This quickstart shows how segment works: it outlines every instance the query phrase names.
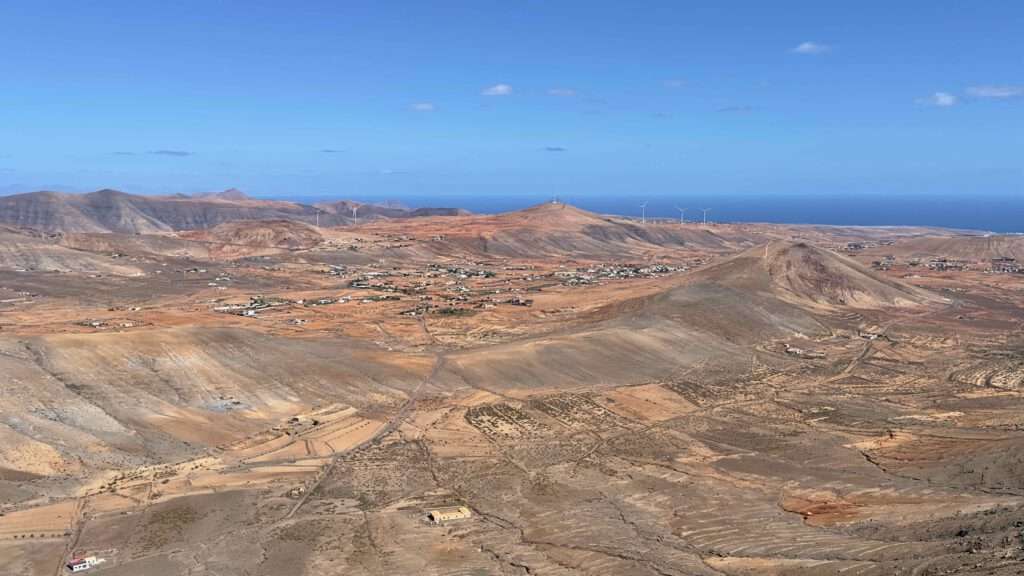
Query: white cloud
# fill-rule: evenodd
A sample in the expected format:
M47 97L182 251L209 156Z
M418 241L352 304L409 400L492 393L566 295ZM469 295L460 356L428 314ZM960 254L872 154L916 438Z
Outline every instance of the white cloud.
M679 79L671 79L664 82L664 85L669 88L680 88L686 85L686 81Z
M485 96L506 96L512 94L512 88L509 84L499 83L482 90L481 94Z
M958 103L958 99L955 95L945 92L936 92L927 98L918 99L917 102L921 104L925 104L940 107L951 107Z
M577 93L574 89L566 88L552 88L548 90L548 94L552 96L565 97L574 97Z
M967 88L966 92L971 96L982 98L989 98L1002 99L1019 97L1024 96L1024 86L996 85L984 85L980 86L974 86Z
M411 106L412 110L419 112L430 112L435 111L436 108L434 104L429 102L419 102L421 103L416 103Z
M792 49L792 53L812 55L822 54L830 51L831 47L830 46L810 41L806 41Z

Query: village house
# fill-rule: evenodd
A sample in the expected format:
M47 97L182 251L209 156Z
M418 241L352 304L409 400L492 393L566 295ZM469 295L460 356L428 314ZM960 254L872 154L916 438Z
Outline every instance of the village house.
M932 270L939 271L951 271L949 270L963 271L968 270L970 267L965 261L945 258L935 258L929 261L927 267Z
M67 568L73 573L83 572L105 562L105 559L92 556L82 558L76 558L67 563Z

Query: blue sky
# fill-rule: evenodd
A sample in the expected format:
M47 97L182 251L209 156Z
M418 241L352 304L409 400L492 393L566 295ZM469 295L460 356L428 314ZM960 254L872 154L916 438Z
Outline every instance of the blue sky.
M140 193L194 192L235 186L260 196L381 198L537 198L556 194L577 198L640 198L689 194L703 198L761 196L1015 195L1024 193L1024 3L995 0L966 6L961 2L680 2L472 1L458 2L266 1L104 2L7 0L0 9L0 192L60 186L83 191L107 186Z

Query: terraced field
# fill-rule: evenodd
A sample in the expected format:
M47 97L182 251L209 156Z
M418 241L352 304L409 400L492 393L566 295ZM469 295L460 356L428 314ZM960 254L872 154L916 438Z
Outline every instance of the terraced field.
M1009 390L1019 390L1024 384L1024 360L1010 359L994 359L987 361L983 361L958 369L951 374L950 378L955 381L976 386L987 387Z

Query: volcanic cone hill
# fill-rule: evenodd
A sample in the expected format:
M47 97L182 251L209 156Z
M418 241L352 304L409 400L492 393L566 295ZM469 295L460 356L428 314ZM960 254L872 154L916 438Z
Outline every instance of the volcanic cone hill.
M766 245L750 249L695 275L695 279L755 293L771 293L788 302L815 307L846 306L860 308L882 308L894 306L917 306L939 302L940 297L897 280L880 276L856 261L815 246L799 242L773 242Z

